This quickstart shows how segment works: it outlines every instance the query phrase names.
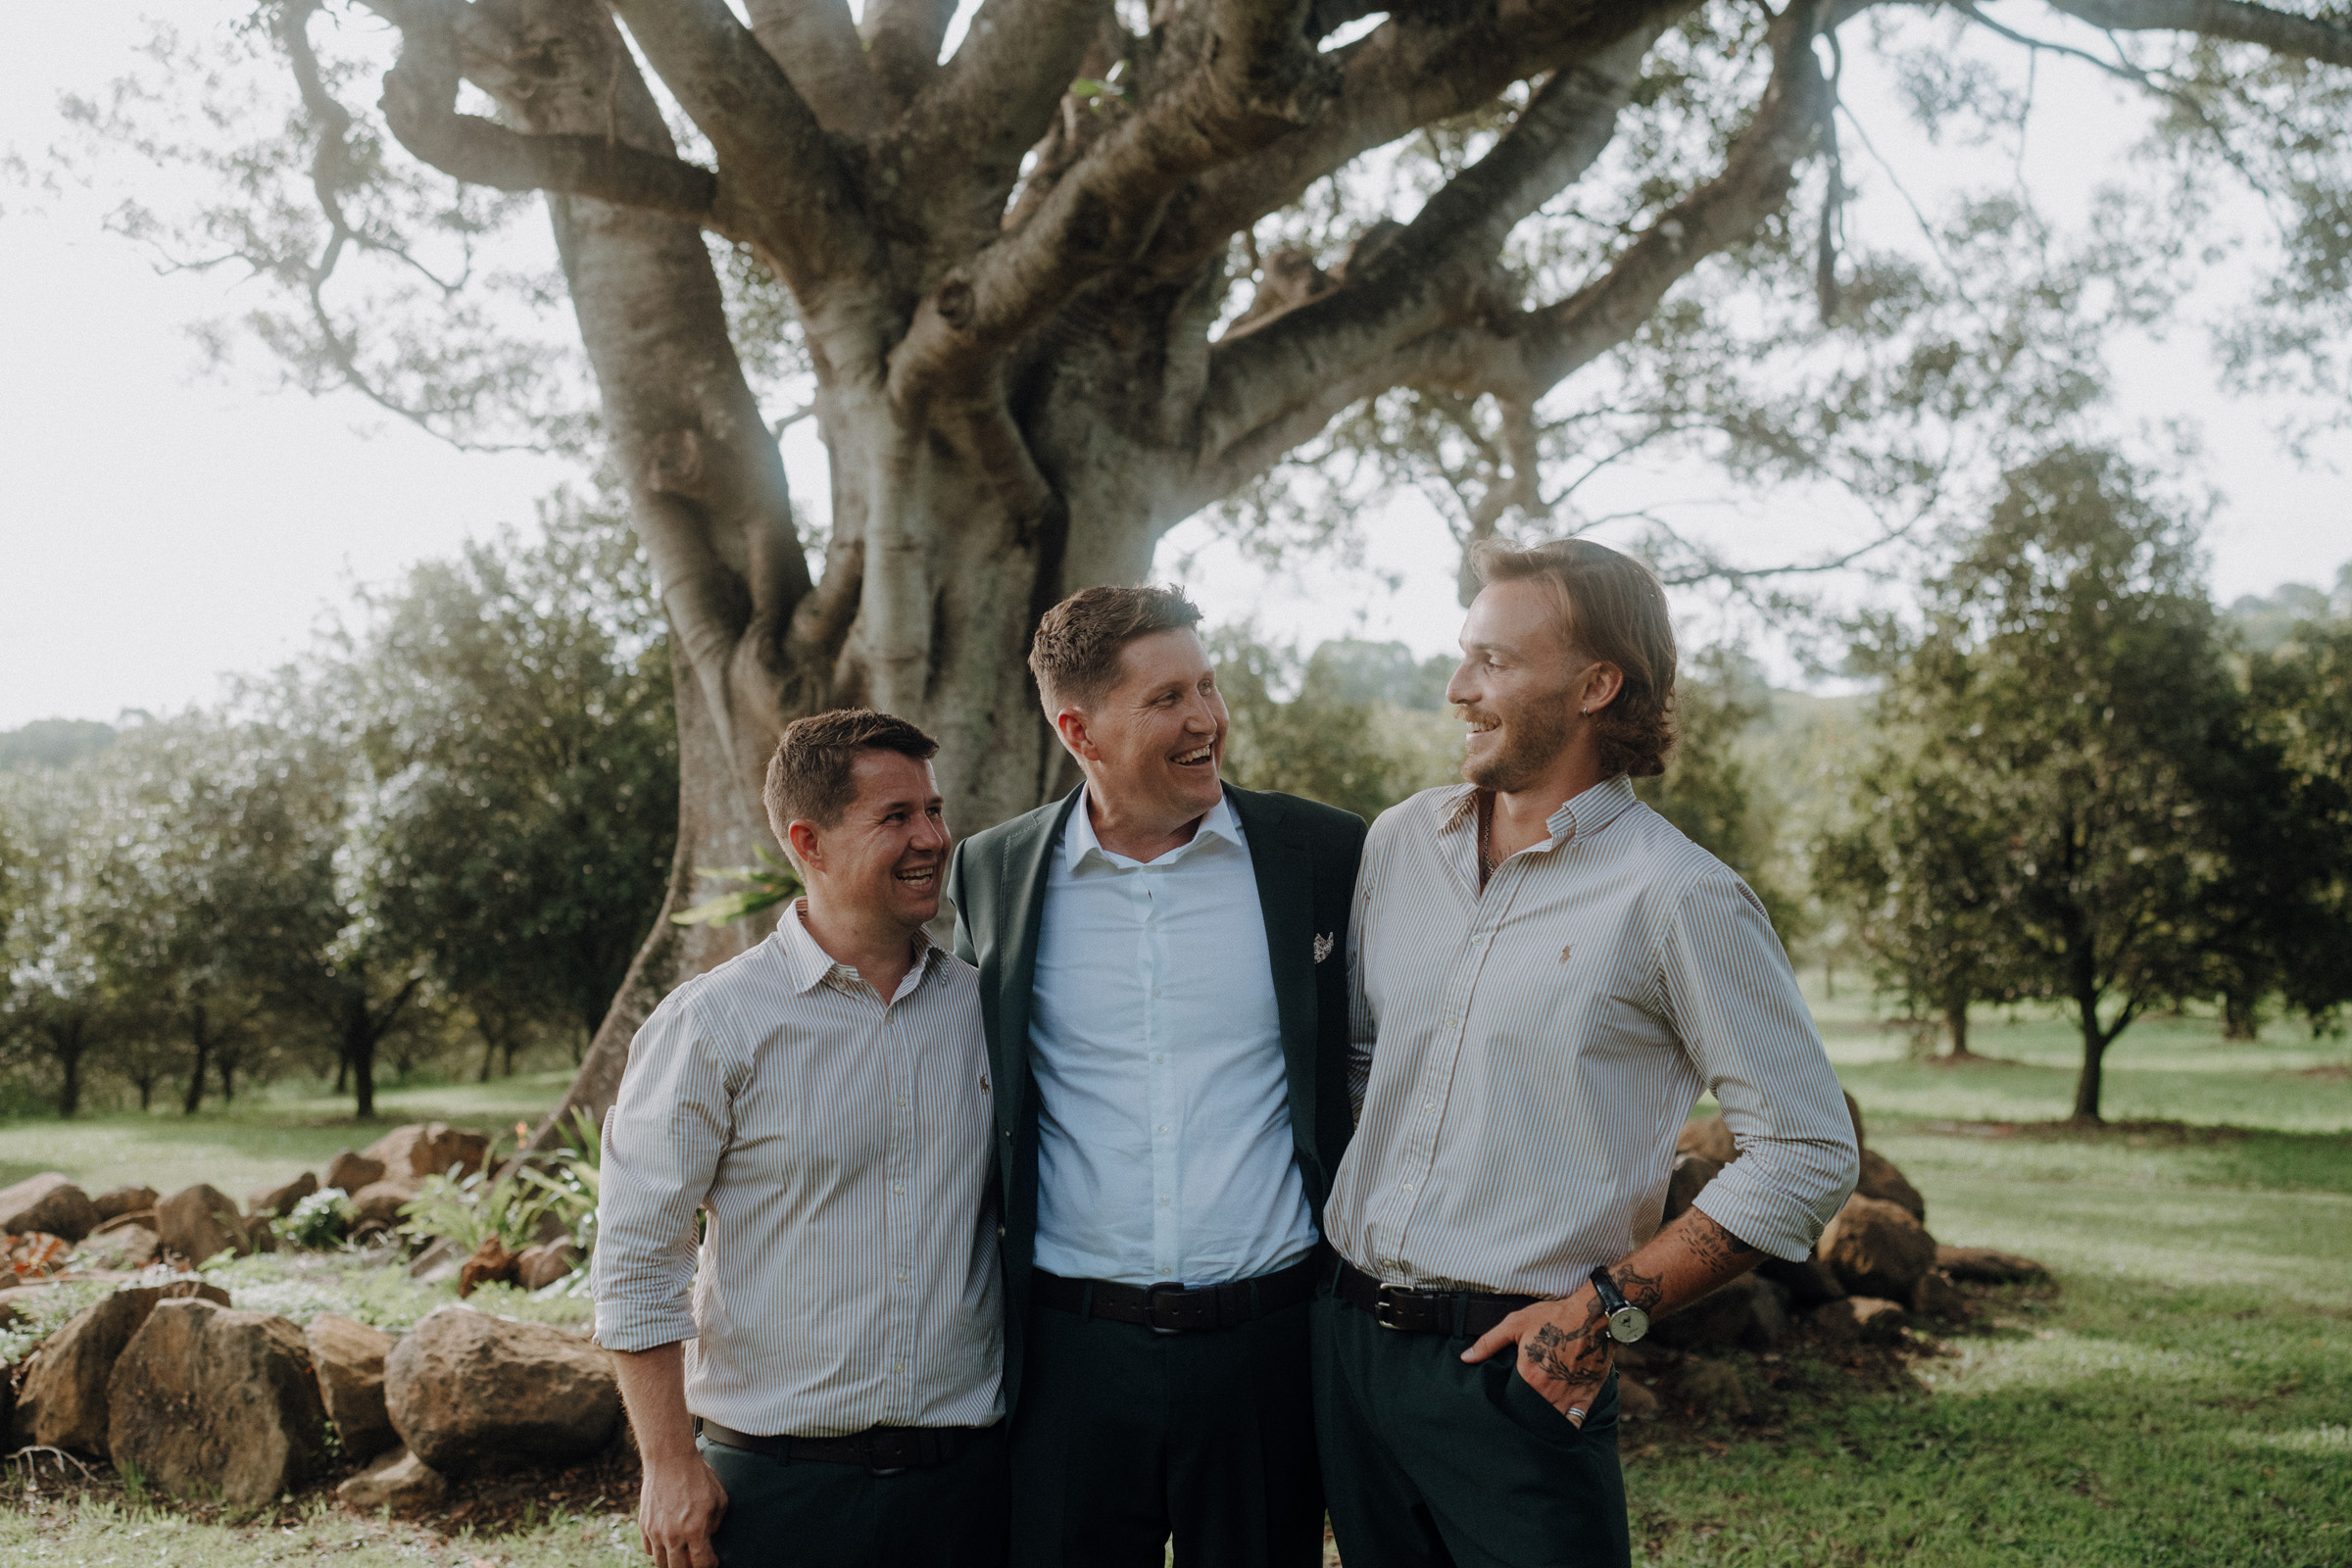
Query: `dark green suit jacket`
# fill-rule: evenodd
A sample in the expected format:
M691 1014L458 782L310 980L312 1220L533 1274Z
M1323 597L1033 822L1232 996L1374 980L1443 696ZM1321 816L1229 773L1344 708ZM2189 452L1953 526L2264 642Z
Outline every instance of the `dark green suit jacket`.
M1366 827L1353 813L1285 795L1225 786L1248 842L1265 925L1285 1060L1296 1158L1316 1223L1352 1127L1348 1095L1348 1001L1346 970L1347 926ZM1005 1275L1005 1399L1009 1411L1018 1395L1038 1209L1039 1110L1028 1039L1035 965L1051 856L1083 790L965 840L955 853L946 889L956 906L956 951L979 968L982 1007L994 1076L1000 1208Z

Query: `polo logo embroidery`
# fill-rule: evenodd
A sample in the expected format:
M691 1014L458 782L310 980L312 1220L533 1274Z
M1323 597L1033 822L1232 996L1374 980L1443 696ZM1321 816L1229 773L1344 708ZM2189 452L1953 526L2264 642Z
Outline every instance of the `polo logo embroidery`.
M1313 961L1318 964L1326 960L1333 950L1336 934L1316 934L1313 939Z
M1570 960L1572 950L1572 945L1563 947L1560 956L1560 961L1564 963Z

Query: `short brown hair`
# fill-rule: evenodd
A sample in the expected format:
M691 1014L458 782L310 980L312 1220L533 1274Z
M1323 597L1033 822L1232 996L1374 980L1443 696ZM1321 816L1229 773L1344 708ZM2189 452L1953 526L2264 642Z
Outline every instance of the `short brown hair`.
M1568 643L1588 658L1617 665L1624 683L1616 697L1592 715L1603 773L1647 777L1662 773L1676 740L1674 713L1677 651L1665 595L1654 573L1640 561L1591 541L1565 538L1519 550L1489 540L1476 547L1472 560L1482 584L1520 580L1542 581L1558 596Z
M1041 618L1027 662L1049 712L1065 702L1082 706L1097 699L1116 681L1122 649L1130 642L1153 633L1196 626L1203 615L1178 589L1141 585L1129 587L1101 586L1085 589L1054 606Z
M857 794L854 769L858 752L871 750L894 752L925 762L937 755L938 743L906 719L871 710L839 710L807 716L786 726L766 770L762 801L777 841L789 849L788 824L802 818L824 828L837 824Z

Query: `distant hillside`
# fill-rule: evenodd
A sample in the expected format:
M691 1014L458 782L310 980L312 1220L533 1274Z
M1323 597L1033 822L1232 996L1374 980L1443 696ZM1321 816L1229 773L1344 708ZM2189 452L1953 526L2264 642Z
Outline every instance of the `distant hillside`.
M111 725L90 720L43 719L0 734L0 769L65 766L114 746L118 734Z

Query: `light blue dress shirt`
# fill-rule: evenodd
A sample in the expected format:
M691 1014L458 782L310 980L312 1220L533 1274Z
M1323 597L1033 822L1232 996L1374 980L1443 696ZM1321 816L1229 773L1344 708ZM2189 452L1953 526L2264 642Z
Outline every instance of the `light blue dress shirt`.
M1102 848L1084 797L1072 810L1051 862L1036 959L1030 1046L1040 1098L1039 1204L1035 1265L1055 1274L1140 1285L1173 1281L1196 1287L1265 1275L1306 1256L1318 1238L1295 1157L1277 1005L1253 866L1231 801L1220 800L1187 844L1143 863Z

